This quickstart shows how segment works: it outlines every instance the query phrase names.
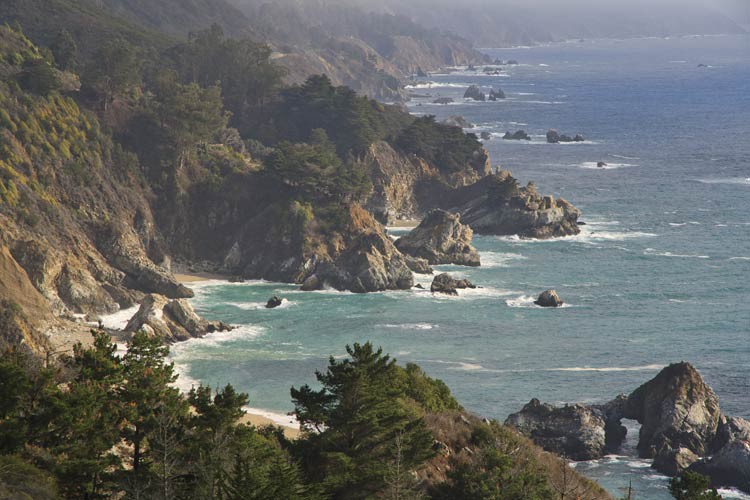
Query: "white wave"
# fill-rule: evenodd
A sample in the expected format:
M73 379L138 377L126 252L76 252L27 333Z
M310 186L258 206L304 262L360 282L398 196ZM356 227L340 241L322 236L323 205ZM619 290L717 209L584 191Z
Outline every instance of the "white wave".
M709 259L710 257L706 255L682 254L675 254L671 252L658 252L652 248L646 248L643 253L644 255L665 257L680 258L688 258Z
M632 167L637 167L640 166L635 164L621 163L608 163L601 167L598 166L598 162L584 162L578 165L579 167L584 169L605 170L625 168Z
M507 253L486 251L479 251L480 257L481 267L486 268L508 267L510 262L517 260L522 260L527 258L519 253Z
M720 488L716 490L721 496L723 499L728 499L750 500L750 495L733 488Z
M695 179L695 181L706 184L718 184L739 185L750 186L750 177L745 178L743 177L731 177L729 178L711 178Z
M518 297L506 300L506 304L510 307L519 308L534 308L539 307L533 302L537 299L534 296L523 295Z
M449 83L443 82L430 81L426 82L421 82L416 84L410 85L403 87L408 90L422 89L443 88L467 88L472 84L468 83Z
M633 160L639 160L642 158L636 157L627 156L623 155L611 154L609 156L622 159Z
M376 325L385 328L400 329L413 330L430 330L437 327L437 325L426 323L407 323L403 324L386 324Z
M487 370L480 364L461 362L457 362L457 366L448 368L449 370L472 371L483 371Z
M526 96L537 95L537 93L529 92L518 92L513 94L521 96Z
M263 310L268 309L266 306L267 302L227 302L224 304L244 310ZM287 308L295 304L295 302L290 301L286 298L282 298L282 304L274 308L270 308L269 310L274 309L282 309Z
M669 225L675 227L679 227L687 225L687 223L669 223Z
M659 236L657 234L639 231L610 231L598 230L595 223L590 223L580 228L581 232L577 235L568 236L543 239L536 239L522 238L517 235L505 236L497 236L494 238L504 241L510 242L516 244L537 244L561 242L566 242L588 244L599 244L600 242L615 241L623 241L631 239L648 238Z
M439 293L431 293L430 288L432 276L429 281L423 282L419 282L425 288L421 289L412 289L407 297L418 299L426 299L439 301L458 300L471 300L485 298L495 298L518 294L520 292L509 290L498 289L491 287L478 287L474 289L457 289L458 295L450 295ZM452 277L459 277L457 272L451 272ZM384 292L387 293L402 294L403 292Z
M738 260L746 261L750 261L750 257L746 256L737 256L735 257L731 257L727 260L733 261Z
M549 65L547 64L541 63L537 66L544 67L549 67Z
M651 365L646 365L626 367L573 367L551 368L545 369L541 371L560 372L626 372L659 370L663 368L663 365L659 364L649 364Z
M556 105L563 104L567 103L564 101L555 101L533 100L522 100L524 101L519 101L521 102L531 104Z
M104 327L110 329L123 330L134 314L138 312L140 306L137 305L126 309L123 309L115 313L101 316L100 318Z
M277 413L262 409L247 406L242 408L251 414L260 416L266 418L279 425L298 429L300 428L300 424L293 415L289 415Z

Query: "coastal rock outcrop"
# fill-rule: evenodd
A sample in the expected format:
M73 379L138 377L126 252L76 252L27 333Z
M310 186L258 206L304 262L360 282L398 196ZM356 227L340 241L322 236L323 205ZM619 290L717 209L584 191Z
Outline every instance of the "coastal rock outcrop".
M487 99L490 101L496 101L499 99L505 99L506 97L505 93L504 92L501 88L498 88L496 92L494 89L491 89Z
M513 133L507 130L502 139L509 140L524 140L531 141L531 138L525 130L519 130Z
M412 256L405 253L404 258L407 265L412 272L420 274L432 274L434 271L430 265L427 259Z
M468 225L478 234L509 235L540 239L573 235L580 233L577 221L581 211L562 198L555 199L551 196L541 196L532 183L523 188L518 187L514 178L506 171L501 171L496 174L486 177L472 187L456 193L450 198L446 198L444 205L449 211L460 213L462 222Z
M208 333L219 331L228 331L233 328L221 322L210 322L197 315L188 301L184 299L172 299L156 294L148 294L141 302L139 310L128 322L125 328L126 332L144 331L150 335L158 336L168 342L182 341L195 337L200 337Z
M506 419L505 423L531 439L544 449L575 460L589 460L599 458L604 454L606 442L605 433L605 422L600 412L591 407L577 404L560 407L540 403L538 399L532 399L520 412L512 414Z
M547 142L552 144L572 142L584 142L585 138L581 134L577 134L573 137L565 134L560 134L556 129L550 129L546 135Z
M472 128L475 126L463 117L464 116L457 115L453 115L442 121L444 124L458 127L463 128Z
M544 307L561 307L564 303L555 290L549 289L542 292L534 302L537 305Z
M473 289L477 287L467 279L455 279L447 273L442 273L435 277L432 282L430 289L432 293L440 293L454 296L458 295L458 289Z
M454 102L454 99L449 97L439 97L433 100L433 104L437 104L446 105Z
M475 85L472 85L465 91L464 96L465 99L471 99L475 101L486 101L486 97L485 93L481 90L479 86Z
M702 474L710 476L715 484L739 488L743 491L750 492L750 422L742 418L730 417L720 424L717 449L711 456L703 458L690 465L689 469Z
M321 256L310 275L302 282L305 289L318 289L329 286L342 290L349 290L356 293L361 293L394 289L409 289L414 285L413 275L404 257L387 235L382 227L364 209L353 205L350 209L352 220L347 236L347 245L333 258L325 259Z
M480 255L471 244L473 233L470 227L460 223L460 216L440 209L434 209L427 214L418 227L396 241L396 247L403 253L414 257L426 259L430 265L451 264L473 266L480 266Z
M641 457L655 459L655 468L667 472L673 472L684 468L686 453L676 453L682 448L691 451L696 457L710 454L716 439L722 417L717 396L705 382L695 368L688 363L682 362L667 366L653 379L638 388L628 396L627 403L624 408L624 418L637 420L641 425L637 449Z

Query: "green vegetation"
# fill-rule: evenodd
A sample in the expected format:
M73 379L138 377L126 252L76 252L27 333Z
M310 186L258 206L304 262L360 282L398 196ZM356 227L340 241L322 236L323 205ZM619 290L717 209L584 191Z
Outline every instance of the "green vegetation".
M434 116L424 116L416 119L395 138L395 144L403 152L416 155L435 165L443 172L450 173L461 171L474 162L477 152L482 152L482 147L475 134L464 134L461 128L453 126L437 123Z
M672 478L669 483L669 490L673 497L678 500L721 500L721 497L715 488L711 488L710 479L696 472L686 471L682 475Z
M416 365L398 366L393 359L368 343L348 346L346 359L331 358L327 370L316 374L319 390L306 385L291 391L296 415L304 430L299 438L289 442L277 428L254 428L239 422L249 398L229 385L217 390L199 385L183 396L171 385L177 378L172 365L164 361L169 349L143 333L135 334L121 357L106 332L92 331L93 343L89 348L77 344L71 356L48 366L14 348L4 351L0 362L0 493L23 498L124 498L301 500L334 499L433 499L554 500L555 489L539 458L523 438L497 423L472 422L448 433L467 433L467 439L449 460L447 482L416 480L438 460L434 419L452 418L460 407L443 383L427 376Z

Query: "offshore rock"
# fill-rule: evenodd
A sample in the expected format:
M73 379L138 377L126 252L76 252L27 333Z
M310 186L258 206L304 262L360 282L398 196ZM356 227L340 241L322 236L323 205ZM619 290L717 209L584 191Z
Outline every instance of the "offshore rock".
M464 116L457 115L453 115L442 121L444 124L458 127L463 128L472 128L475 126L463 117Z
M486 101L486 96L477 85L472 85L465 91L464 98L467 99L471 99L477 101Z
M416 257L406 254L404 258L407 265L412 272L420 274L432 274L434 271L427 260L427 259Z
M284 300L276 296L272 296L267 302L265 306L265 307L269 309L278 307L282 305L283 301Z
M526 140L531 141L531 137L523 130L519 130L514 133L508 131L504 134L503 139L508 140Z
M501 88L498 88L498 90L491 89L488 98L491 101L496 101L499 99L505 99L506 97L505 93L504 92Z
M590 460L600 458L605 452L605 422L600 413L591 407L576 404L559 407L541 403L536 399L532 399L520 412L512 414L506 419L505 423L531 439L538 445L547 450L574 460Z
M456 280L446 273L442 273L434 278L431 284L430 291L433 293L441 293L454 296L458 295L458 289L464 289L468 288L473 289L477 287L466 279Z
M544 307L561 307L564 303L555 290L550 289L541 293L538 297L534 302L537 305Z
M460 223L460 216L440 209L434 209L428 213L419 226L396 241L396 247L403 253L416 257L426 259L430 265L451 264L473 266L480 266L480 256L476 250L471 244L473 233L470 227Z
M454 99L449 97L439 97L433 100L433 104L437 104L446 105L454 102Z
M718 398L693 366L685 361L667 366L653 379L639 387L629 395L624 410L624 417L636 420L642 424L637 448L641 458L654 458L654 467L667 473L674 473L684 468L686 452L677 453L682 447L697 456L709 455L717 438L720 422L722 418Z

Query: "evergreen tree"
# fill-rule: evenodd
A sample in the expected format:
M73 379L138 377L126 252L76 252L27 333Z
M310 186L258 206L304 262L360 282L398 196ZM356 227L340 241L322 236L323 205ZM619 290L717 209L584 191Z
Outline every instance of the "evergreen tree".
M140 70L140 64L137 54L136 48L125 41L120 39L106 41L94 54L91 61L87 66L83 74L83 82L88 85L100 95L103 109L106 113L109 105L116 96L120 95L141 82Z
M347 346L348 359L339 361L331 357L326 373L317 372L316 377L323 389L315 390L306 385L291 391L297 418L307 432L305 441L300 446L307 470L333 498L350 499L367 498L385 491L390 473L389 467L397 456L404 471L413 471L432 455L432 440L417 409L410 403L403 390L393 384L398 368L391 358L367 343Z
M715 488L711 488L710 482L710 478L695 472L685 471L682 475L672 478L669 483L669 490L673 497L678 500L721 500L721 497Z

